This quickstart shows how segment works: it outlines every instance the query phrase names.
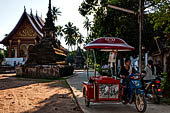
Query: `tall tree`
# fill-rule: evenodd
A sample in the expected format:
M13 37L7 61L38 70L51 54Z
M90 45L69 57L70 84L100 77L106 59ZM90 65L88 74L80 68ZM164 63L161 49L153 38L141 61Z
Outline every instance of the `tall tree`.
M91 41L96 38L103 37L117 37L121 38L134 47L135 47L135 51L133 52L125 53L121 53L121 57L122 56L126 57L127 55L130 56L136 56L138 55L139 41L139 32L138 15L136 15L128 13L118 10L107 7L108 4L113 5L138 12L139 5L138 0L84 0L80 6L79 9L80 14L85 17L89 15L94 15L93 21L93 25L91 26L89 38L88 42ZM144 37L142 41L142 46L145 46L145 48L149 48L153 39L153 25L149 23L151 19L147 13L145 11L144 26L145 31L144 33ZM151 0L146 0L145 4L148 8L152 4ZM101 57L101 55L98 56Z
M91 31L90 36L90 40L89 41L93 39L93 38L97 38L107 36L118 37L123 39L128 43L136 48L135 52L132 53L137 54L138 54L138 49L137 49L139 44L138 44L139 34L138 16L114 9L108 8L107 5L109 4L128 9L138 12L138 5L139 5L137 0L84 0L79 8L79 11L81 15L85 17L92 14L94 15L93 23L94 23L90 30ZM144 28L146 29L146 32L144 32L144 36L145 36L143 40L143 46L147 46L148 40L153 40L153 27L150 23L150 19L148 14L145 14ZM152 0L146 0L145 3L146 7L150 7L151 3L153 6Z
M170 18L169 13L170 15L170 10L169 3L170 5L170 0L154 0L155 3L153 7L152 5L152 10L155 12L151 14L152 18L153 18L151 22L154 26L154 30L160 32L162 31L163 36L160 36L160 34L156 34L161 38L166 37L166 40L169 41L170 39ZM165 79L163 80L165 81L163 85L164 90L164 94L168 97L170 98L170 82L169 84L170 78L170 55L169 57L170 53L170 48L169 51L169 55L167 57L167 75Z
M91 25L92 22L91 22L87 16L85 18L84 24L83 22L84 26L84 27L87 31L87 38L89 37L89 32ZM87 40L87 39L86 39L86 40Z
M112 9L107 7L108 4L113 4L117 6L129 9L136 11L138 10L138 1L134 0L129 1L121 0L84 0L80 7L79 8L79 12L84 16L88 16L86 15L93 14L94 16L94 20L93 18L94 25L92 26L90 31L91 31L89 39L89 41L93 40L93 38L97 38L106 36L107 37L111 36L114 37L118 37L124 39L128 43L136 48L136 52L133 53L137 54L138 52L138 16L136 15L129 14L118 10Z
M63 37L63 26L59 25L57 26L56 27L57 30L56 34L57 38L59 35L60 38L60 42L61 40L62 35Z
M61 11L59 11L59 8L53 7L52 10L53 20L56 21L58 20L58 16L61 16Z
M70 46L73 52L73 45L76 45L76 41L77 31L76 33L77 30L75 26L72 25L74 24L70 22L69 21L67 25L66 23L64 30L63 28L63 31L65 35L64 39L65 38L66 45L68 45L68 51Z
M3 55L2 50L0 50L0 64L1 64L4 58L4 53Z
M153 20L150 22L154 24L154 30L158 30L163 28L163 33L168 34L170 33L170 15L169 17L170 11L170 6L169 8L170 1L168 0L154 0L155 4L156 5L153 5L151 10L155 12L153 13L152 14Z
M82 46L80 45L84 42L84 38L82 34L80 33L79 33L77 41L77 47L81 46L80 47Z

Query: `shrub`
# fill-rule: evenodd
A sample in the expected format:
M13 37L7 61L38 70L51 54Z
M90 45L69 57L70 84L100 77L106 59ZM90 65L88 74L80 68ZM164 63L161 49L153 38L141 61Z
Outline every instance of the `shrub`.
M169 91L170 87L170 84L169 79L167 73L162 73L163 78L161 82L161 89L162 87L164 97L166 97L170 98L170 89Z

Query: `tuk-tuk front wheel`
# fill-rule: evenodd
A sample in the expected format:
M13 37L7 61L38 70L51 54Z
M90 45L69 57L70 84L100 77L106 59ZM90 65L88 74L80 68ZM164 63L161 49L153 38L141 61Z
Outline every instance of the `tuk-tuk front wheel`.
M85 103L86 107L89 107L90 105L90 101L89 100L85 98Z
M89 108L90 102L87 98L86 95L87 97L86 92L86 90L84 88L83 92L85 100L85 104L87 108L88 106Z
M136 97L135 104L138 111L139 112L144 113L145 112L147 107L147 103L145 99L144 95L140 94L137 94Z

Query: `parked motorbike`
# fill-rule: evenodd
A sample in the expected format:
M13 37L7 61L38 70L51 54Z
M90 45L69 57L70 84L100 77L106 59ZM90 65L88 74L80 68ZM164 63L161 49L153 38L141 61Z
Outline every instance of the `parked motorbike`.
M162 89L160 88L161 84L159 83L161 83L161 79L157 77L157 78L148 82L144 82L144 86L145 96L151 100L152 100L153 103L158 104L160 103L160 99L162 96Z
M140 75L138 75L132 74L128 76L127 79L129 81L129 85L126 86L126 89L129 89L128 94L128 96L126 98L126 102L129 102L127 103L132 104L134 102L138 111L141 112L145 112L147 105L147 103L145 97L145 93L143 89L142 91L142 85L140 79Z

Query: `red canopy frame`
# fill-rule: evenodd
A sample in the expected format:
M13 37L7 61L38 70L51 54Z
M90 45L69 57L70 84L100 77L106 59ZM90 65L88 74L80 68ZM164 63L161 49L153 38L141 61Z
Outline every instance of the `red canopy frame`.
M135 48L129 45L123 40L119 38L111 37L104 37L97 39L87 44L84 48L87 49L99 49L101 51L131 51L135 49Z
M123 40L119 38L111 37L101 37L103 38L99 38L87 44L84 48L88 50L87 59L87 76L89 80L88 67L89 69L88 65L88 61L89 55L90 50L93 50L93 54L95 59L94 68L95 77L96 75L96 61L95 50L104 51L116 51L114 52L123 51L133 51L135 48L129 45Z

